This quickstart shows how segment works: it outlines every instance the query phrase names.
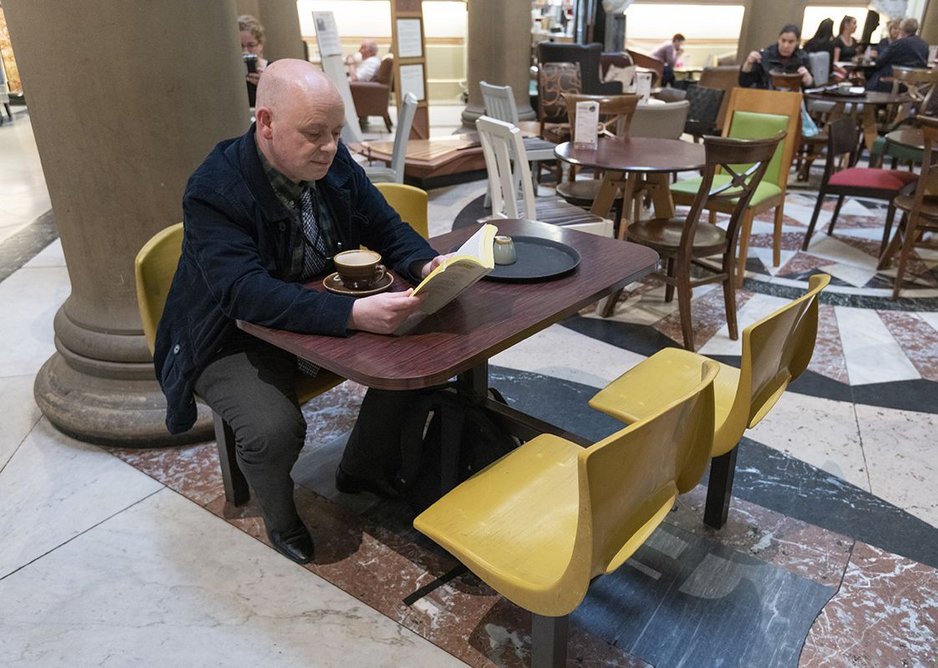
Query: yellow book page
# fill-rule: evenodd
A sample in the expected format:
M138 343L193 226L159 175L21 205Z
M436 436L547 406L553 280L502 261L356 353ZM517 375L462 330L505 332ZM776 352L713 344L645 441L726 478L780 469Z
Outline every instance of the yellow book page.
M494 266L493 244L497 229L494 225L485 224L457 250L455 254L431 272L414 290L415 295L426 295L420 309L425 314L434 313L492 270Z

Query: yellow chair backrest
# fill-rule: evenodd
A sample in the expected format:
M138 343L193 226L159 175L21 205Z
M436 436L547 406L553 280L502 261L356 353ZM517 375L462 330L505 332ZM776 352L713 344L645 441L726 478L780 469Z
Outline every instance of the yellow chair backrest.
M742 353L736 397L728 418L714 439L714 456L722 455L736 445L745 428L755 426L772 408L792 381L802 374L809 364L814 349L818 326L819 294L829 283L832 278L824 273L810 277L808 292L747 327L742 333Z
M774 159L764 179L774 183L785 192L788 175L796 148L800 145L800 132L802 97L801 93L736 87L731 90L723 125L723 137L757 138L750 133L734 134L734 113L739 112L749 112L787 118L787 126L782 128L773 123L767 125L763 134L758 135L759 139L775 135L779 129L786 129L786 137L778 149L779 153L778 163Z
M138 306L149 351L153 353L157 325L161 317L168 293L180 258L183 235L183 223L178 223L158 232L139 251L135 260L135 278Z
M376 183L375 187L381 192L391 207L424 238L429 238L428 217L428 195L425 191L410 185L394 183Z
M701 380L684 394L652 415L625 428L582 451L578 456L580 507L577 543L572 560L585 559L590 562L590 577L613 571L620 566L641 546L669 512L677 495L689 491L698 483L709 461L714 424L714 399L713 382L720 367L715 361L703 360L701 367Z

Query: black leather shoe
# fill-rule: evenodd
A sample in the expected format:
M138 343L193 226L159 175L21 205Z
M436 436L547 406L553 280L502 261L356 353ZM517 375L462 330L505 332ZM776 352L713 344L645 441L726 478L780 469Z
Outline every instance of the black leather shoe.
M400 498L400 494L390 482L353 476L344 471L339 466L336 471L335 482L337 490L343 493L352 494L357 494L364 491L374 494L381 497L394 499Z
M268 529L267 534L272 546L280 553L298 564L307 564L313 559L314 545L311 537L305 526L301 524L299 526L284 532L280 532Z

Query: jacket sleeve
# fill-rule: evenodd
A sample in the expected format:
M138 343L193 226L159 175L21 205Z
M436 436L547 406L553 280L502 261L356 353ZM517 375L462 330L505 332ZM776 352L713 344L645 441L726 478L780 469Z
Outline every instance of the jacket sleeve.
M306 333L347 335L346 325L354 301L350 298L306 289L301 284L280 280L272 275L259 249L256 236L252 234L253 214L236 204L235 200L204 186L189 188L183 202L185 238L183 250L195 264L212 296L226 316L274 328Z
M763 71L761 63L753 63L750 72L744 72L740 67L738 80L739 86L748 88L757 87L762 87L763 77L764 79Z

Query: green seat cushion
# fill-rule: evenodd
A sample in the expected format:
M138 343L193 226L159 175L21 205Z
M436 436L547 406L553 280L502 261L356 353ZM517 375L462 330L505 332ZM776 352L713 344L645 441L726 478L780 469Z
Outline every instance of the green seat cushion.
M687 201L694 198L699 191L702 181L702 176L680 181L670 186L671 191L679 201ZM756 206L765 201L781 194L781 189L774 183L770 183L764 178L756 189L750 202L750 206ZM720 186L728 183L731 178L727 175L719 174L714 176L713 187Z

